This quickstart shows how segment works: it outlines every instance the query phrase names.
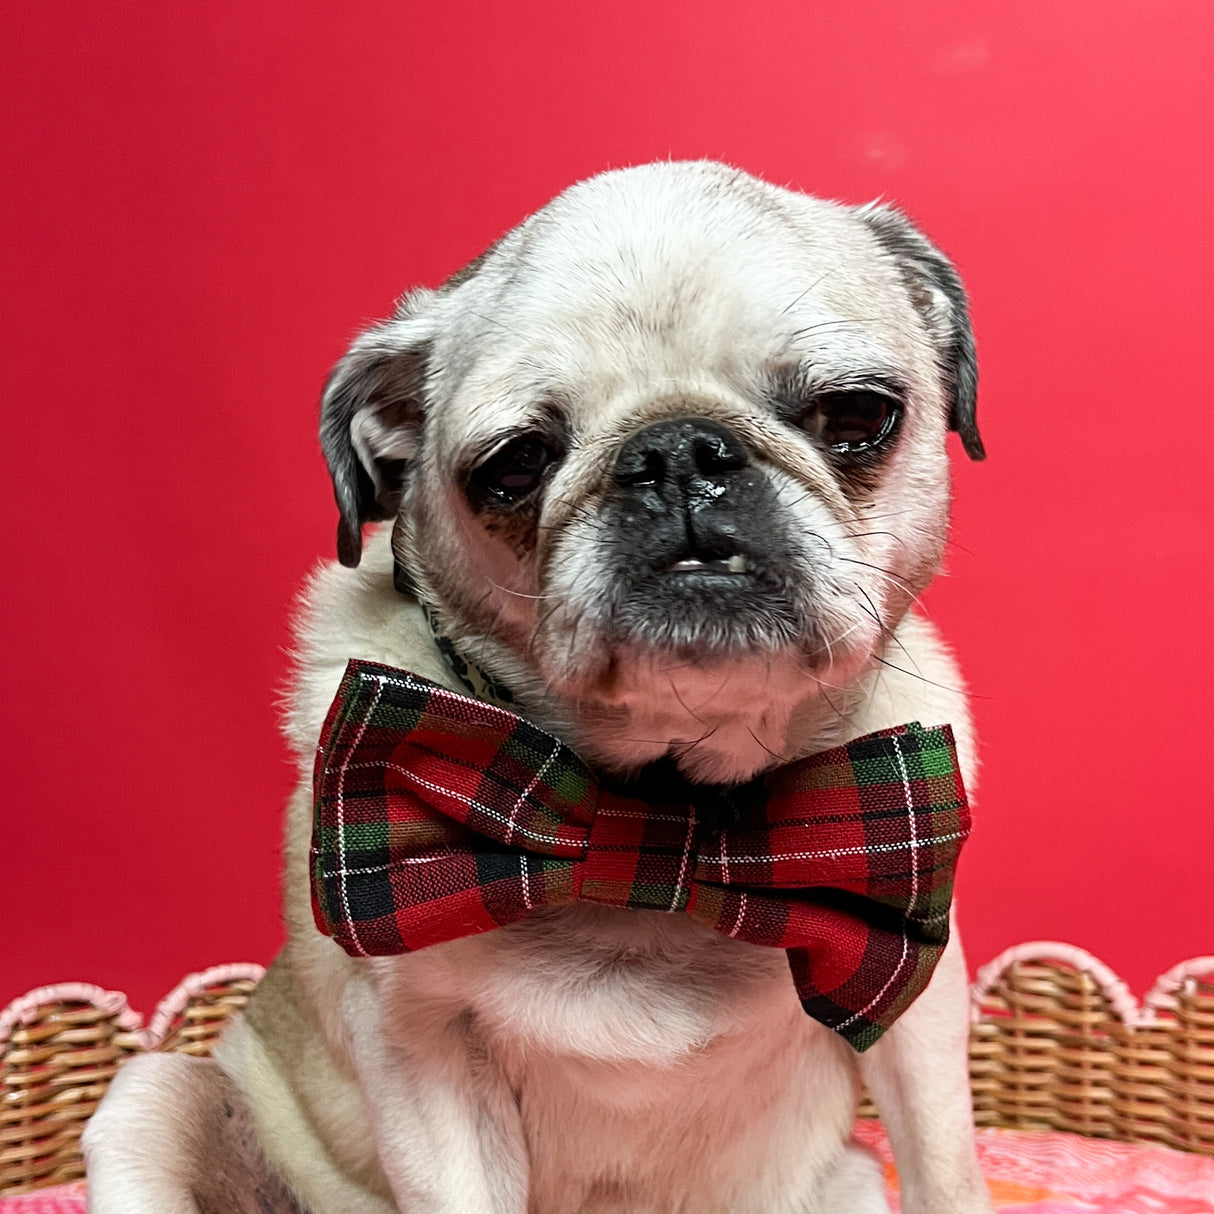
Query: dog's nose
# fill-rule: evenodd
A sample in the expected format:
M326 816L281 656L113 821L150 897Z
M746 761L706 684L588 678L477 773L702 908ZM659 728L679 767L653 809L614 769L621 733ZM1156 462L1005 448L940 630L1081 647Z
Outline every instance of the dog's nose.
M620 451L614 472L617 484L630 487L652 486L660 489L668 484L685 490L697 482L719 481L723 476L741 471L750 465L749 454L738 438L722 425L705 418L681 418L657 422L643 428L629 438Z

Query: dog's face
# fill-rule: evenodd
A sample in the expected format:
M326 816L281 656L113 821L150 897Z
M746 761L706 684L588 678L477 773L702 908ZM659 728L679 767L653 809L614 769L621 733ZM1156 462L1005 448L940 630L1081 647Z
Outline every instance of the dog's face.
M457 644L532 703L558 703L592 756L611 766L633 766L674 750L697 779L737 779L772 761L797 710L853 683L939 565L949 497L945 431L959 428L970 455L982 455L974 420L975 364L964 294L948 262L897 212L842 207L778 189L720 165L657 164L603 175L563 193L438 291L409 295L393 319L363 335L335 371L325 393L322 433L342 514L338 548L344 564L357 564L364 521L396 516L396 553ZM758 748L713 747L691 722L713 735L729 714L742 717Z

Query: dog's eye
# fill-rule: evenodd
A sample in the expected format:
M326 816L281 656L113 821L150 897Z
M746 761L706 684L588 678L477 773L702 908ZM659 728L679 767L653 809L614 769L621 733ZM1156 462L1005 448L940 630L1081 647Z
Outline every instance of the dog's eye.
M472 475L472 487L502 503L518 502L529 495L539 486L547 470L558 456L553 448L539 436L529 435L515 439L486 460Z
M827 392L814 398L812 405L803 417L801 424L811 434L832 450L845 453L867 450L879 444L893 432L901 411L899 402L883 393L865 390Z

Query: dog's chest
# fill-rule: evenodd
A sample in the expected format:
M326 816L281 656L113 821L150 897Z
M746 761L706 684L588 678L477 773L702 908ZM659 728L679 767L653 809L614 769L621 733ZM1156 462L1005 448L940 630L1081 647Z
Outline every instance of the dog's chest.
M817 1133L841 1136L851 1114L854 1083L845 1045L802 1012L783 951L738 943L676 916L582 906L537 916L522 925L479 937L455 964L471 981L466 992L476 1037L515 1095L529 1154L533 1211L634 1210L659 1199L662 1186L671 1186L669 1208L702 1189L708 1209L735 1185L762 1185L805 1166L805 1149Z
M845 1044L802 1012L783 951L738 943L679 916L582 906L535 917L519 927L486 934L458 967L477 976L469 994L478 1041L514 1095L528 1152L531 1214L554 1214L575 1209L614 1214L641 1209L749 1210L765 1190L797 1192L823 1144L841 1142L854 1108L854 1071Z
M472 943L477 955L463 960L460 970L477 974L468 991L478 1029L491 1049L505 1058L548 1056L588 1064L672 1066L774 1014L799 1012L784 952L735 942L681 916L580 905L537 915L512 928L484 935Z

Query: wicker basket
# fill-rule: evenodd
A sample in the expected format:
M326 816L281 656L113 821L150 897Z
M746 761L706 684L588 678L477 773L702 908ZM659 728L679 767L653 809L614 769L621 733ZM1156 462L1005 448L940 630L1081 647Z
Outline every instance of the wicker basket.
M980 972L975 987L975 1022L970 1043L976 1124L1063 1130L1095 1137L1154 1143L1214 1156L1214 956L1181 963L1159 978L1141 1006L1137 1004L1123 983L1094 957L1065 945L1033 944L1011 949Z
M34 990L0 1013L0 1195L16 1194L80 1178L84 1172L79 1140L85 1125L123 1061L138 1052L155 1049L205 1056L231 1014L243 1007L264 970L254 965L227 965L189 976L162 1001L147 1028L129 1008L125 996L86 984L64 984Z
M981 1126L1070 1131L1088 1136L1158 1144L1214 1156L1214 956L1186 962L1163 974L1140 1006L1113 972L1090 955L1065 944L1036 943L1009 950L980 971L974 987L974 1017L970 1055L976 1123ZM189 977L162 1002L146 1029L122 995L80 983L39 989L0 1012L0 1194L15 1194L81 1177L83 1171L78 1139L121 1062L137 1051L160 1050L206 1055L229 1016L243 1007L262 971L255 965L222 966Z

